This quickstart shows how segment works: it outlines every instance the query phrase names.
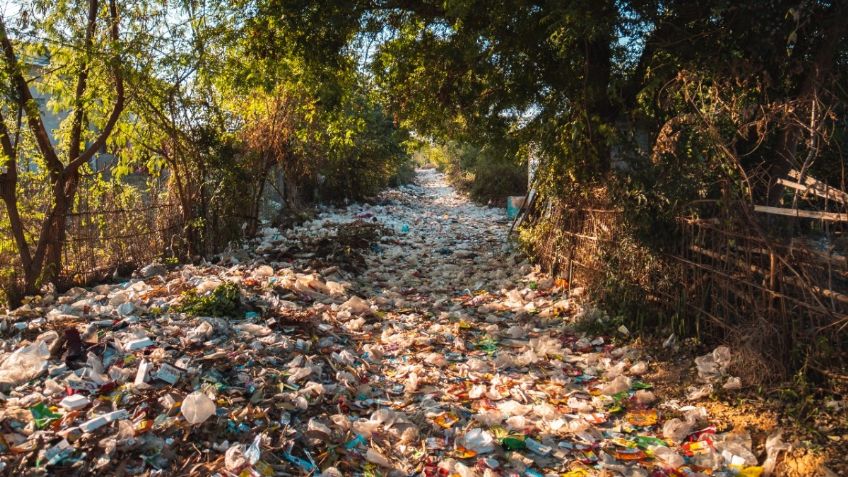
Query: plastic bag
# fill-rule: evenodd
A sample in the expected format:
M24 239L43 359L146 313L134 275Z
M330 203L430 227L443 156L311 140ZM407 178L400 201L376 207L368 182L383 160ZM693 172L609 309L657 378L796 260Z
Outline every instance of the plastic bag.
M50 355L48 346L42 339L36 342L17 350L8 356L0 366L0 382L10 383L15 386L19 385L36 377L46 368L48 359Z
M711 353L701 356L695 358L695 362L699 376L704 382L709 382L719 378L725 373L732 359L731 353L729 348L725 346L719 346Z
M384 456L380 453L376 451L372 448L369 448L366 453L366 461L370 462L386 468L391 468L392 466L391 462Z
M781 452L787 450L791 447L782 441L782 434L779 432L768 437L765 445L767 456L763 464L763 476L768 477L773 473L777 463L777 460Z
M690 434L693 428L693 424L676 418L665 422L663 426L663 437L676 443L682 442L686 436Z
M348 310L353 314L363 314L370 315L372 311L369 304L361 298L356 296L353 296L341 305L342 309Z
M197 391L188 395L183 401L181 408L181 413L191 425L195 425L203 423L216 412L216 407L214 402L202 392Z
M466 448L474 451L480 454L486 453L494 451L494 439L491 433L485 430L478 428L473 428L468 431L462 439L462 445Z
M652 447L651 450L655 458L663 463L667 466L673 469L677 469L685 464L685 459L676 452L665 446Z
M617 377L612 381L608 383L600 388L601 392L606 395L612 395L621 392L629 390L631 385L631 378L622 375Z

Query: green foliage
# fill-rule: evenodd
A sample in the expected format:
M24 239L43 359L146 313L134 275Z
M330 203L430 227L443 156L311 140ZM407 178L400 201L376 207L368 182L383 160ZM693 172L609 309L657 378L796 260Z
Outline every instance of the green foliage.
M72 109L83 105L81 144L90 142L107 121L115 94L112 70L116 53L127 93L123 111L104 149L110 154L82 167L72 210L87 214L82 222L92 247L108 235L134 237L144 216L130 218L126 227L100 212L111 207L133 210L164 201L175 204L180 217L161 217L155 225L173 226L165 243L151 242L148 247L165 256L187 258L213 252L256 231L259 220L258 212L271 172L282 170L293 207L317 199L337 202L372 195L391 181L410 181L411 171L405 146L407 134L379 102L372 86L356 67L354 51L340 52L360 27L351 23L347 5L330 8L261 1L215 2L116 1L120 34L118 42L111 41L102 20L109 17L109 0L100 0L91 49L83 45L87 2L64 0L50 4L34 0L20 3L20 14L6 20L19 57L40 60L40 66L25 72L33 93L46 98L40 105L48 131L55 137L60 158L71 149ZM9 85L8 68L1 69L3 123L12 131L18 156L16 189L26 242L35 244L52 199L50 171L25 120L15 123L16 93ZM0 274L6 284L22 280L19 250L12 238L10 220L0 210ZM98 268L108 269L120 260L150 260L150 251L128 256L125 248L109 245L91 257ZM337 20L322 23L322 28L298 29L309 18L333 13ZM83 95L77 97L77 77L85 64L88 75ZM292 8L294 15L274 16L273 9ZM34 111L40 108L35 102L24 106ZM329 54L315 55L316 47Z
M324 117L327 125L324 133L319 136L320 150L324 152L325 162L319 173L324 177L317 189L322 199L336 203L346 199L354 200L374 194L387 185L409 158L403 145L407 133L394 127L392 120L384 113L383 109L368 96L366 91L357 86L341 98L340 109L325 112Z
M446 174L453 185L469 193L474 200L482 203L493 202L502 205L507 196L525 194L527 185L527 170L517 155L505 155L503 150L491 147L477 147L470 144L450 141L443 144L423 143L415 154L415 161L422 165L433 166Z
M406 160L400 163L393 175L389 178L388 185L394 187L413 183L416 175L415 167L411 160Z
M527 180L526 168L511 162L490 160L483 159L478 161L473 168L473 181L470 186L471 197L480 202L490 202L503 205L507 196L526 194Z
M234 283L227 283L219 286L210 292L201 295L194 290L184 292L180 300L179 304L173 307L173 311L179 313L184 313L193 316L212 316L216 317L227 316L235 316L240 304L240 291L238 285Z

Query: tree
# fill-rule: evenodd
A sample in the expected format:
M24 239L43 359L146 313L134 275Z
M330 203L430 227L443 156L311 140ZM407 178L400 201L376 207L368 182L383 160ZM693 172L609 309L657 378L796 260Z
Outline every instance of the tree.
M18 208L17 183L18 177L17 142L12 139L20 136L20 131L12 134L5 118L0 118L0 143L4 154L5 171L0 177L0 195L6 207L24 275L23 293L36 293L39 283L53 282L57 277L62 265L62 245L65 238L67 215L73 204L79 183L81 169L104 147L124 108L125 99L124 82L121 66L119 36L120 16L115 0L109 0L107 7L102 9L98 0L88 0L87 13L80 36L81 42L70 47L75 50L75 84L69 137L62 149L52 142L24 72L24 68L4 19L0 18L0 42L6 79L10 82L8 92L9 102L17 107L17 114L23 117L32 135L49 174L51 193L51 203L37 234L36 243L31 243L27 238ZM86 95L95 60L104 50L108 52L103 62L110 72L115 93L110 113L91 142L87 143L90 124L89 111L94 101ZM70 27L80 27L75 23L70 21Z
M791 168L802 168L809 155L809 129L828 130L825 112L845 98L837 79L845 73L846 2L819 2L706 0L702 2L633 0L627 1L462 0L449 2L391 0L335 2L314 9L296 1L256 0L258 51L270 54L280 48L320 51L314 60L331 66L356 37L370 37L368 67L385 103L403 124L443 140L469 139L485 145L497 138L510 137L525 146L535 143L548 158L554 179L567 175L583 183L607 183L617 175L610 168L613 150L634 151L633 135L658 137L665 124L676 124L693 132L702 127L690 121L699 117L693 104L682 104L671 96L680 77L697 78L705 84L722 84L717 92L734 95L740 106L754 102L762 106L760 116L749 114L754 108L727 114L745 122L769 123L764 136L737 134L721 128L693 135L709 144L712 163L739 162L736 171L766 170L770 177L765 186L752 192L761 200L775 202L783 194L775 182ZM701 159L696 152L684 161L697 164ZM731 142L740 147L739 153L732 152Z

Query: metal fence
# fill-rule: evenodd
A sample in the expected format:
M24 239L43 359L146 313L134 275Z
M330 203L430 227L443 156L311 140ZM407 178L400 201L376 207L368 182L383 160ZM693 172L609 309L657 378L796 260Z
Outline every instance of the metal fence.
M182 235L179 206L171 203L151 203L140 207L128 208L114 208L100 207L72 213L68 217L66 241L63 248L63 259L62 282L69 284L86 284L104 279L117 270L136 268L168 254Z

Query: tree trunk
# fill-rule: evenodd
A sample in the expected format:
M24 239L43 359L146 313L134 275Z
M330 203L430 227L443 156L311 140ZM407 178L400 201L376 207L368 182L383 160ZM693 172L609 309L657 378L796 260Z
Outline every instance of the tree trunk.
M36 277L32 275L30 250L25 237L24 225L18 210L16 188L15 182L0 181L0 197L4 202L9 220L12 234L15 242L24 275L22 285L15 276L10 278L9 282L3 285L9 307L16 308L21 305L23 296L35 293Z
M79 182L79 173L73 173L64 180L55 185L55 203L54 208L55 212L54 219L49 227L50 235L47 244L46 258L42 280L60 286L59 278L63 268L62 254L67 234L67 225L68 217L72 210Z

